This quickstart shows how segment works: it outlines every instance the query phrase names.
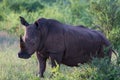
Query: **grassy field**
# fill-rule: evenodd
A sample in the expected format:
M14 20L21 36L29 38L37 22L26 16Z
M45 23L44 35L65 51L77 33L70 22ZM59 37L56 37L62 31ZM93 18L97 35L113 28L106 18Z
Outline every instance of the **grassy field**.
M61 65L60 70L56 70L56 72L52 78L50 78L50 76L53 70L52 70L48 59L47 64L47 69L45 73L45 77L44 80L120 80L120 35L119 37L120 31L120 0L0 0L0 52L0 80L41 80L40 78L36 76L36 75L38 71L38 62L35 54L29 59L26 60L18 58L17 54L19 50L19 35L24 33L20 23L19 16L21 16L25 18L28 22L33 23L38 19L43 17L46 18L55 19L63 23L73 25L83 25L89 28L99 30L105 34L112 44L114 48L118 53L118 58L116 59L115 55L112 56L112 60L111 64L108 64L108 59L105 58L100 60L96 59L93 60L92 63L81 65L79 66L81 67L73 67L73 68L65 66L66 65ZM15 35L17 36L12 36Z
M19 39L18 37L14 37L9 35L5 32L0 32L0 80L43 80L36 76L36 75L38 71L38 63L35 54L32 57L32 58L26 60L18 58L17 53L19 50L19 46L18 39ZM47 69L45 73L45 77L44 80L120 80L120 76L119 78L120 73L119 68L120 70L120 65L114 64L113 61L111 65L109 65L105 62L107 61L103 59L103 60L100 61L94 60L92 64L88 64L80 65L81 66L77 68L75 67L71 68L64 65L61 65L61 67L59 71L56 71L56 72L52 78L50 78L50 77L52 70L50 67L49 60L47 64ZM113 60L115 59L113 56ZM111 76L113 77L110 77Z

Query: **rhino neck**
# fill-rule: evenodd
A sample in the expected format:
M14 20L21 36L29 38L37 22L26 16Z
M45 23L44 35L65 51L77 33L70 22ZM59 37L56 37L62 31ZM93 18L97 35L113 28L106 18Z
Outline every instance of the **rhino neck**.
M41 51L44 47L44 45L48 35L48 30L47 26L45 27L46 26L42 27L41 27L40 31L40 35L39 44L37 51Z

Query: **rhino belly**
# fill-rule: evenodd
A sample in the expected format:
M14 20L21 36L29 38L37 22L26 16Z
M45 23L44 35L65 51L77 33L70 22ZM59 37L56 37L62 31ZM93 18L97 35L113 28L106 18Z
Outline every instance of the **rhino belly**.
M82 64L90 61L91 59L92 58L83 56L81 57L82 56L77 56L77 57L66 58L62 60L62 64L64 64L68 66L79 66L77 65Z

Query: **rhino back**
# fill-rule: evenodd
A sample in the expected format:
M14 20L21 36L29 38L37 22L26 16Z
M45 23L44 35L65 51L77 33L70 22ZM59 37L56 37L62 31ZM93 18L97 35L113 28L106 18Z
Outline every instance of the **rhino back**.
M63 52L65 50L64 39L64 26L63 28L64 25L58 22L52 21L51 21L49 26L48 27L48 34L47 39L45 45L48 51L51 52L58 53L59 52Z
M99 49L102 44L102 40L100 36L94 32L95 31L87 28L80 27L82 28L78 27L68 27L65 32L64 34L65 40L65 51L63 63L68 65L72 65L71 66L79 63L83 63L89 61L90 57L91 58L90 56L92 55L94 56Z

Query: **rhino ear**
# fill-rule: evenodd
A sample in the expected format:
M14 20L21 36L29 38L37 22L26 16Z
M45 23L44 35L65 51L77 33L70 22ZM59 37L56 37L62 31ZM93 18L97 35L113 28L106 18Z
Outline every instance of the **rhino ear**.
M40 26L39 21L36 21L34 24L36 25L36 29L39 29L39 24Z
M27 27L29 24L24 18L20 16L20 20L21 24Z
M37 22L36 20L34 24L36 25L36 29L38 29L42 27L47 25L47 19L43 18L38 19Z
M35 22L36 27L40 26L39 25L38 21Z

